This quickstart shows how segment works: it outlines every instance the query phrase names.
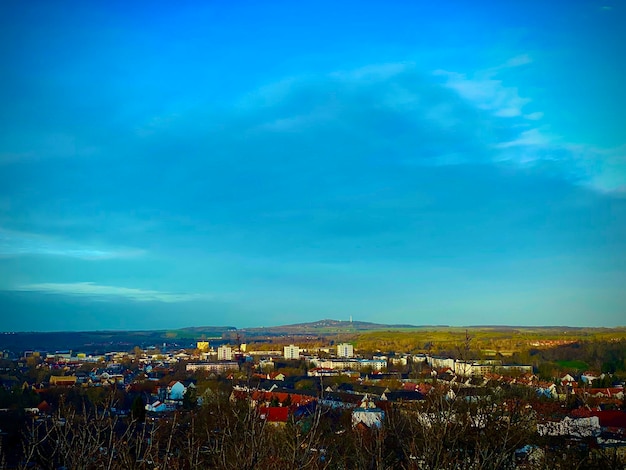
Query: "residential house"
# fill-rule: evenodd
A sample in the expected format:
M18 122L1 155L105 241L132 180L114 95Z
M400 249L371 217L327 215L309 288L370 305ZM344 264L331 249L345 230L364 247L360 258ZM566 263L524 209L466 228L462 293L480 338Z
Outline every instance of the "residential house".
M588 371L584 373L583 373L580 378L582 383L589 385L591 385L595 380L599 379L604 378L604 374L601 374L597 372L592 372Z
M331 369L329 368L317 367L308 370L306 375L313 377L319 377L338 376L341 374L339 370Z
M588 437L595 437L599 436L601 431L599 418L595 416L582 418L572 418L567 416L560 421L549 421L537 424L537 431L540 436L563 437L573 437L577 438Z
M384 418L384 411L376 406L374 402L366 395L361 402L359 406L352 411L352 425L354 428L365 427L369 429L382 427Z
M267 406L259 407L259 415L260 419L264 420L268 423L277 426L281 426L286 424L288 420L290 408L286 407Z
M146 411L151 412L160 413L172 410L171 406L170 408L166 403L164 403L159 400L158 400L150 404L145 405L145 407Z
M284 381L285 379L286 378L284 374L279 372L271 372L267 374L267 379L270 380L280 381Z
M167 391L167 396L169 400L182 400L184 395L186 391L186 387L182 383L178 381L173 381L168 384Z

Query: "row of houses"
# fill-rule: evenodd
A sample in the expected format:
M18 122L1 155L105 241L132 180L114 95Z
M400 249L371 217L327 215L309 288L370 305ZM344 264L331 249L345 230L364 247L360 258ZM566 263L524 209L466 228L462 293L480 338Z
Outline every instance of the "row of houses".
M374 399L366 395L357 398L356 404L353 395L348 397L347 401L328 399L321 399L315 396L291 390L261 390L257 389L251 390L246 387L235 387L230 397L231 401L246 401L250 407L258 412L258 418L274 425L285 425L290 418L295 420L312 415L319 407L335 407L336 402L347 405L351 410L351 418L352 426L356 428L382 428L385 414L384 410L375 403Z

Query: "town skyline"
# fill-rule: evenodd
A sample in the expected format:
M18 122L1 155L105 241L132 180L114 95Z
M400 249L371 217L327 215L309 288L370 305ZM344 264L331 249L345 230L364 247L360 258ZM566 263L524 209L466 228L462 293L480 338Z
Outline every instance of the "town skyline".
M609 333L581 330L561 340L548 331L525 334L510 330L449 334L433 331L379 331L350 337L303 335L296 342L283 335L241 341L227 332L217 341L201 338L184 344L141 336L142 343L105 341L95 349L46 350L38 349L1 350L0 411L2 458L8 465L77 466L79 461L107 462L110 468L153 468L157 460L169 468L202 467L235 469L252 460L254 468L334 468L339 461L349 468L370 468L372 454L389 468L411 468L417 459L424 468L441 468L441 460L500 468L571 468L573 464L587 468L623 468L626 419L624 392L624 330ZM383 452L370 453L373 440L383 447ZM329 319L310 326L338 326ZM283 450L290 445L299 451L290 453ZM17 441L26 445L5 445Z

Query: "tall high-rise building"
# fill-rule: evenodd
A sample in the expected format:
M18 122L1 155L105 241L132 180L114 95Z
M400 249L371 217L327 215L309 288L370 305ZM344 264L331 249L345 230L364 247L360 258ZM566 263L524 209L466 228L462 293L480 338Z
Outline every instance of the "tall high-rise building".
M284 349L284 358L287 359L299 359L300 357L300 349L299 347L292 344L293 345L285 346Z
M338 345L337 346L337 357L341 357L350 358L354 356L354 352L353 345L352 345L348 343L342 343Z
M232 350L232 348L228 345L223 345L218 347L217 352L217 356L218 360L229 361L231 361L233 357Z

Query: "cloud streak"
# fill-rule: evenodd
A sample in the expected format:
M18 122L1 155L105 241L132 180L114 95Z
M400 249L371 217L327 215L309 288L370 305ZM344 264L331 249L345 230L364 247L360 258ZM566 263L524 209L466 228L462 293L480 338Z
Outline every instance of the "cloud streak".
M525 105L532 101L528 98L520 97L517 87L505 86L502 81L496 78L501 71L530 64L532 60L526 55L511 58L503 65L475 73L469 79L466 74L441 70L436 70L433 75L443 77L445 86L456 91L462 97L475 105L479 108L491 112L495 116L503 118L521 117ZM534 114L532 118L537 118L538 114Z
M144 251L139 249L119 248L114 249L110 248L99 248L81 243L73 243L53 237L45 235L9 230L0 228L0 257L7 257L29 255L34 255L53 256L75 258L86 260L102 260L122 258L132 258L144 255Z
M107 299L123 299L135 302L151 302L174 303L204 300L210 300L212 297L202 294L175 293L124 287L103 285L97 284L90 282L80 282L76 283L38 283L21 285L11 289L15 291L46 293L85 297L104 300Z

